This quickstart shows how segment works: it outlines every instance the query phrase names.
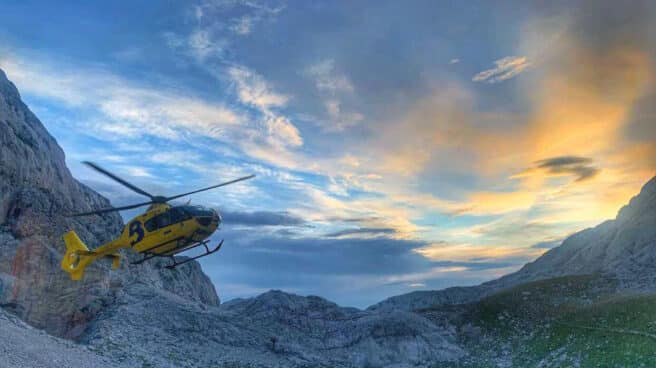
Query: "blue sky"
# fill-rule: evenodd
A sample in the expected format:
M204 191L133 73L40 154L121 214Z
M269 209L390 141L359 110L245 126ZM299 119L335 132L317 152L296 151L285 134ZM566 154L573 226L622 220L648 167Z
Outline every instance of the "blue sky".
M7 2L0 13L0 66L20 90L23 98L65 150L72 174L121 206L142 199L82 166L81 161L92 160L155 193L172 194L254 173L257 179L190 197L191 201L218 207L226 222L214 238L227 240L222 252L201 261L223 300L250 296L274 288L305 294L318 294L342 304L363 307L391 295L412 291L475 284L515 270L572 232L610 218L654 174L656 166L656 112L654 108L655 8L649 1L622 7L613 3L451 2L274 2L221 0L211 1L68 2L63 5L37 1Z

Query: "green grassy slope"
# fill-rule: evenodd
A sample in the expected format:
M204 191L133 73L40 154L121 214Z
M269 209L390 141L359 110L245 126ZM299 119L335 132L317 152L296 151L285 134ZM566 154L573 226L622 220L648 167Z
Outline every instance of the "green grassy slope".
M656 367L656 295L617 293L615 280L596 276L569 276L524 284L488 297L475 304L463 306L457 311L452 307L425 310L420 312L433 319L449 314L458 326L462 343L472 354L463 361L448 367Z

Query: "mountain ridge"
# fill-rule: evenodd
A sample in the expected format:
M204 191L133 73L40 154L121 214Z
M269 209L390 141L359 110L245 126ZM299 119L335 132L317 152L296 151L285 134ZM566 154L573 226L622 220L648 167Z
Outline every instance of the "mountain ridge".
M417 291L388 298L367 308L369 310L384 310L399 309L410 310L426 308L442 304L458 304L474 302L497 291L527 282L562 276L600 273L613 275L619 279L625 289L656 290L656 272L643 272L647 270L656 271L656 175L643 185L639 193L630 199L628 203L619 209L615 219L607 220L593 227L581 230L567 237L560 245L549 250L535 260L524 265L520 270L493 280L475 286L463 287L453 287L441 290ZM629 252L634 257L625 257L623 251Z

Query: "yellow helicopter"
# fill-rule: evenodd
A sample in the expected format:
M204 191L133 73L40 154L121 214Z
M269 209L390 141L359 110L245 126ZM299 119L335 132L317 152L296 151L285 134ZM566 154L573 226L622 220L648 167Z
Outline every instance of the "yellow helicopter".
M83 213L78 213L70 216L84 216L131 209L149 205L145 213L137 216L127 223L118 238L92 250L88 249L75 232L71 230L63 236L66 247L66 251L61 263L61 268L70 274L72 280L80 280L83 276L85 268L94 261L103 258L112 258L112 269L118 268L120 261L118 250L122 248L130 248L144 256L131 264L140 264L155 257L169 257L173 262L166 267L171 269L188 262L217 252L223 244L223 239L215 248L210 249L207 243L209 236L216 231L222 220L220 214L214 209L196 205L188 205L172 206L166 202L186 196L253 178L255 174L197 190L168 197L152 195L91 162L83 163L135 192L150 198L151 201L119 207L106 208ZM205 248L205 253L179 262L173 256L201 246Z

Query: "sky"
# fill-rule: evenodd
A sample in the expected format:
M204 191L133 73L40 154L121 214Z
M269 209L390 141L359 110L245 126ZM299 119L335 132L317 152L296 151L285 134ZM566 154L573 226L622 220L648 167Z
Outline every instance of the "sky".
M320 295L343 305L365 307L390 296L408 292L475 284L515 271L577 231L609 219L656 173L656 3L647 1L534 2L528 1L375 1L262 1L256 0L146 1L132 2L48 1L3 1L0 17L0 66L66 153L67 164L75 177L109 198L116 207L144 200L80 164L91 160L155 194L172 195L255 173L257 178L187 198L192 202L219 208L225 221L212 240L226 239L222 251L200 261L224 301L277 289L304 295ZM139 211L122 212L126 221Z

